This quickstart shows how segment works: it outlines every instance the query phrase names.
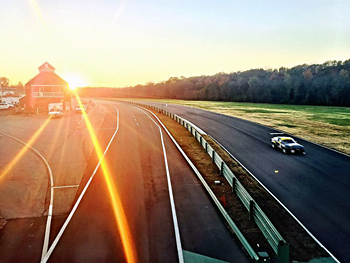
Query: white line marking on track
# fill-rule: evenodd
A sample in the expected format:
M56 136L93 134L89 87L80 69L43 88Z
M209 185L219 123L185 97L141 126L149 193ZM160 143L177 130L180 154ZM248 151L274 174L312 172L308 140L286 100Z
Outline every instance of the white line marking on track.
M141 111L152 120L159 129L163 151L165 165L167 177L168 187L170 200L171 208L172 212L173 222L175 233L176 242L178 254L178 258L180 263L184 263L183 253L182 248L180 234L176 211L172 187L170 175L168 164L166 151L161 127L157 124L149 114L142 109L140 108L136 108Z
M76 188L80 186L78 185L68 185L64 186L58 186L52 187L55 189L70 188Z
M1 134L17 141L29 148L32 151L43 161L49 174L50 178L50 201L46 226L44 240L41 259L43 259L43 258L47 251L48 247L50 231L51 223L52 219L53 203L53 197L54 193L53 188L53 178L52 171L48 163L44 157L34 148L28 144L16 138L6 134L2 133L0 133Z
M62 227L53 242L46 254L44 258L41 261L41 263L46 263L54 250L63 234L80 203L97 171L110 146L116 135L119 129L119 110L115 107L114 107L117 111L117 128L107 146L102 157L101 158L98 163L90 178L85 186L83 190L73 207Z

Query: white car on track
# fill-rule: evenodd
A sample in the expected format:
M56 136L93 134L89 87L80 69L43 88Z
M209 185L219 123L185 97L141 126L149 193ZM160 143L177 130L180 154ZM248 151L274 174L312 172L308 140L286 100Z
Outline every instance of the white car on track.
M305 154L305 151L303 146L295 141L293 138L283 134L284 133L270 133L271 139L271 144L272 148L282 150L283 153L288 154L286 153L297 154Z

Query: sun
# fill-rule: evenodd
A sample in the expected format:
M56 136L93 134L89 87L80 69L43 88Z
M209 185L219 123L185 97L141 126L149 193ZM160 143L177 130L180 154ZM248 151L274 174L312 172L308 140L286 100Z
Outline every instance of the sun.
M77 74L70 73L72 74L67 74L67 75L63 77L68 83L69 87L71 90L75 90L77 87L81 87L88 86L86 81L80 76Z

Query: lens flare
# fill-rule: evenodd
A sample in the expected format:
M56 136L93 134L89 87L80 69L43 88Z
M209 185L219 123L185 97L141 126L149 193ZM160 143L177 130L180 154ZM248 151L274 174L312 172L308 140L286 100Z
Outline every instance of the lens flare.
M11 161L4 169L0 174L0 180L14 167L23 156L29 149L29 147L26 147L26 146L22 148L19 153L16 154L16 155ZM27 143L27 145L32 146L38 137L42 132L44 130L48 123L51 118L51 116L49 116L46 120L41 126L35 133Z
M37 0L29 0L29 2L34 12L42 24L54 48L56 48L55 42L52 34L50 30L48 25L47 24L41 11L36 1Z
M104 158L103 158L101 162L101 167L108 190L111 199L113 211L115 216L115 220L117 224L120 234L123 246L126 259L128 263L136 263L136 257L134 253L135 250L133 246L131 233L128 224L122 203L118 193L116 189L115 184L112 177ZM103 157L103 152L99 143L88 116L85 111L82 111L83 116L90 135L92 141L99 160ZM83 108L81 100L76 91L73 90L77 100L80 107Z

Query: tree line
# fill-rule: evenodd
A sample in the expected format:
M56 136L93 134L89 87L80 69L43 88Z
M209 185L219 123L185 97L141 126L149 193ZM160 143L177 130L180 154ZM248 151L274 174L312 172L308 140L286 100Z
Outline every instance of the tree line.
M10 85L10 81L9 78L5 77L0 77L0 87L7 87L12 88L23 89L23 85L22 82L20 82L16 85Z
M94 97L125 97L197 100L222 101L264 103L285 104L299 104L318 105L341 106L350 106L350 59L343 61L328 61L322 64L316 64L310 65L304 64L289 68L282 67L274 70L254 69L241 72L227 73L218 73L212 76L180 77L172 77L165 81L158 83L151 83L124 88L83 88L79 90L80 95Z

